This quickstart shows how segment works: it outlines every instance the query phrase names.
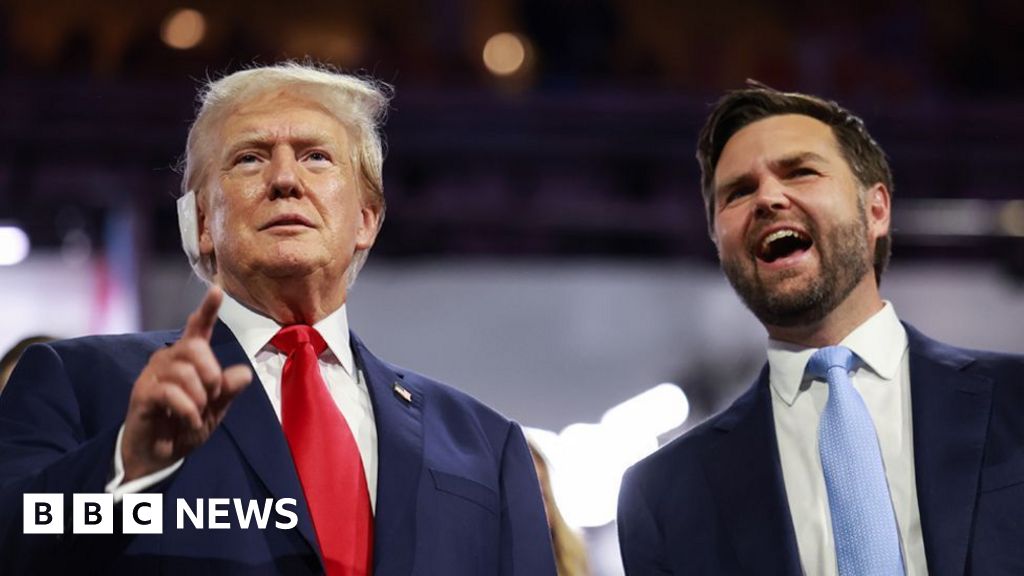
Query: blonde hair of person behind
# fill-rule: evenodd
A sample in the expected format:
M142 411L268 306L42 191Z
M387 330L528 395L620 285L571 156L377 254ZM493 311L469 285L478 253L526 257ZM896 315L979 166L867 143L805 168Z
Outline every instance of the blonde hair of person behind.
M205 182L210 164L216 157L217 151L210 148L217 142L212 136L225 117L242 105L270 93L285 91L307 98L321 106L347 129L353 141L351 163L358 176L359 187L365 203L380 213L379 223L383 223L385 208L382 169L384 154L384 143L381 130L393 91L386 83L342 73L322 64L288 61L273 65L246 69L208 82L198 95L199 109L189 131L183 165L182 194L198 190ZM204 256L192 266L199 278L211 283L215 265L209 257ZM348 273L348 284L351 285L366 259L368 250L361 250L356 254Z
M545 504L557 568L558 576L589 576L589 568L586 547L582 539L565 521L554 499L547 460L532 441L528 441L529 448L533 456L541 489Z

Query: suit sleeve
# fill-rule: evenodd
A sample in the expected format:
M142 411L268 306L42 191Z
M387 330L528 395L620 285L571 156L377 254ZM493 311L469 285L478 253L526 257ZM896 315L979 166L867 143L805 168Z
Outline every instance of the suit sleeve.
M664 547L663 538L641 485L641 472L632 467L624 476L619 496L617 519L618 538L626 576L671 576L672 571L666 567L662 558Z
M117 426L88 438L84 429L82 411L63 359L51 346L39 345L29 348L21 359L0 399L0 574L60 573L76 565L79 572L102 563L97 556L123 544L121 537L109 535L77 536L70 534L72 493L102 493L109 473L117 431ZM64 519L63 534L23 534L23 495L27 493L64 494Z
M555 576L556 571L546 514L534 465L521 429L513 422L510 429L503 452L501 474L501 576Z

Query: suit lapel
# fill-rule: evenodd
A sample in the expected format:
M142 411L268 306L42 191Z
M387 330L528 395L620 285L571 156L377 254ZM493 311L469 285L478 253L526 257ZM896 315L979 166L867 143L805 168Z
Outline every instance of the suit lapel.
M964 352L929 339L907 325L910 348L910 363L915 469L919 510L929 572L934 575L961 574L965 573L968 548L991 406L992 384L991 380L962 371L974 360Z
M237 446L243 457L248 463L266 488L275 498L294 497L297 501L298 530L319 557L319 547L300 483L292 461L291 453L276 415L263 386L254 372L254 381L232 403L221 425ZM224 368L238 364L251 365L244 351L232 333L222 322L218 321L211 338L211 347L220 364Z
M372 355L358 338L352 333L353 351L364 374L371 399L378 437L378 473L374 533L374 573L380 576L387 574L408 574L412 572L416 534L416 499L423 462L423 435L422 408L425 397L419 388Z
M750 573L801 574L795 535L783 481L772 414L767 365L752 389L745 393L715 425L720 434L719 439L708 448L705 460L709 481L741 564ZM778 571L766 571L766 567L779 567Z

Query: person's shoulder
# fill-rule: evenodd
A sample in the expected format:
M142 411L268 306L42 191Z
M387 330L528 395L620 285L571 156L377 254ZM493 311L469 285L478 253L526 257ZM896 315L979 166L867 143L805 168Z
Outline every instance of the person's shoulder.
M398 378L395 382L387 383L398 396L409 395L406 400L420 407L427 416L437 416L452 421L469 419L485 425L489 428L508 428L512 422L499 412L464 391L434 378L382 359L371 351L358 336L352 334L354 349L366 368L369 363L371 373L375 363ZM387 375L377 374L382 378Z
M721 412L709 418L663 446L633 466L638 470L663 471L667 469L683 466L687 463L699 458L718 435L719 423L728 418L729 411L736 409L734 405Z
M392 386L395 394L411 394L413 404L420 410L423 433L432 439L425 451L425 458L435 466L455 465L450 461L451 454L472 452L497 467L511 442L522 442L522 432L517 430L517 424L499 412L467 393L436 379L402 367L385 363L398 379ZM399 385L406 392L399 392Z
M177 340L180 335L180 330L156 331L115 334L91 335L53 341L45 344L61 354L106 354L113 353L124 354L138 351L150 353L155 350Z
M509 420L496 410L487 405L473 396L453 386L431 377L406 368L389 363L385 363L399 377L401 381L422 394L424 405L443 412L467 412L495 422L508 424Z
M177 339L177 332L145 332L128 334L83 336L31 345L20 358L15 373L31 380L69 381L77 388L90 389L95 385L112 386L114 382L133 382L153 352Z
M1018 376L1024 373L1024 355L1011 353L986 350L966 349L961 349L967 354L971 356L975 359L975 363L980 369L989 370L999 373L1011 372Z
M748 389L726 408L661 447L656 451L632 466L631 473L642 477L670 479L673 475L694 473L701 468L697 465L713 451L715 443L721 439L723 434L734 426L738 420L746 418L755 407L763 377L759 377Z
M904 323L908 336L911 354L923 356L959 369L1001 372L1009 370L1020 374L1024 366L1024 355L1005 352L960 347L931 338L910 324Z

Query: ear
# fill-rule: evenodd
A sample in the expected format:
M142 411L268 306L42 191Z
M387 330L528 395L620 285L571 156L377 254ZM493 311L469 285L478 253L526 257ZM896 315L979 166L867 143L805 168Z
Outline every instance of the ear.
M369 249L374 244L376 236L380 227L382 214L380 207L369 206L364 204L360 210L359 223L356 235L356 250L362 250Z
M873 239L877 239L887 235L890 229L891 209L891 199L889 191L883 183L877 183L865 192L865 207L869 230Z

